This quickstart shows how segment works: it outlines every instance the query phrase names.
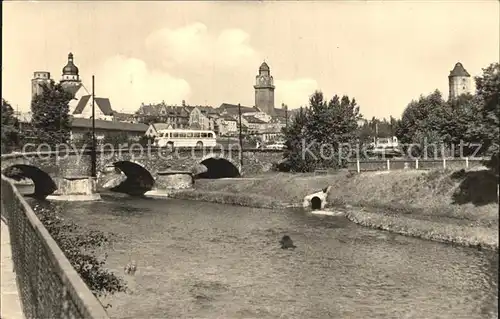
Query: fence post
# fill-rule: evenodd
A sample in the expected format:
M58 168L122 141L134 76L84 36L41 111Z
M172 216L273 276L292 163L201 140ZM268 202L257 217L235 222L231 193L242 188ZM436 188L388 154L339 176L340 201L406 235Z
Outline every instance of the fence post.
M469 168L469 159L467 156L465 159L465 164L466 168Z
M391 160L387 159L387 170L390 170L390 161Z
M357 159L356 164L357 169L357 173L360 173L360 164L359 159Z
M418 171L419 165L418 159L417 158L415 161L415 167Z
M443 169L446 169L446 159L447 158L443 157Z

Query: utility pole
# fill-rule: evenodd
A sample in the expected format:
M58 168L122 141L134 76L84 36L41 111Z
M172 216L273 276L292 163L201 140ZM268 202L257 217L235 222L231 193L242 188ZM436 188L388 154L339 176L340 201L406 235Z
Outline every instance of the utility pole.
M286 104L282 104L283 107L285 111L285 127L288 128L288 108Z
M243 165L242 152L242 121L241 106L239 102L238 106L239 120L239 135L240 153L240 163L241 169Z
M16 114L17 122L18 126L19 134L22 135L22 126L21 121L22 117L20 113L18 108L18 104L16 104Z
M95 126L95 78L93 74L92 77L92 138L91 169L91 177L96 178L96 147Z

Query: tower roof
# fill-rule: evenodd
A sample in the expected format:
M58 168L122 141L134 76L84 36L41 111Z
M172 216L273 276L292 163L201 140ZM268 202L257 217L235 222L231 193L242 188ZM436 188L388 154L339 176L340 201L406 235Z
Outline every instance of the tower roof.
M259 68L259 71L269 71L270 69L267 63L265 62L263 62Z
M460 77L464 76L466 77L470 77L470 74L468 73L460 62L457 62L455 65L454 69L451 71L449 77Z
M73 62L73 54L70 52L68 55L68 61L66 65L62 70L63 75L77 75L79 74L79 70L78 67L75 66Z

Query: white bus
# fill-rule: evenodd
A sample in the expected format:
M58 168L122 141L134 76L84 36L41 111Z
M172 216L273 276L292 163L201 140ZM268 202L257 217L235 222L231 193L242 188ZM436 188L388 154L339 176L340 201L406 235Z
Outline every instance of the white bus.
M175 129L167 129L163 130L159 130L158 135L155 139L155 145L161 147L167 147L171 148L176 147L212 147L216 146L216 136L215 132L208 130L197 130Z

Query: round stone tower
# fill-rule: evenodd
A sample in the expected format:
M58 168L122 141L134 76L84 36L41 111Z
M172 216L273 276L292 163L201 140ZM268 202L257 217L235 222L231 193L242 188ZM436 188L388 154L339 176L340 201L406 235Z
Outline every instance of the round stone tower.
M468 73L460 62L456 62L454 69L450 71L449 77L449 99L454 99L463 94L471 93L471 77L469 73Z
M43 89L44 85L50 85L51 82L50 73L45 71L36 71L32 80L31 79L32 85L32 98L36 96L41 94Z

